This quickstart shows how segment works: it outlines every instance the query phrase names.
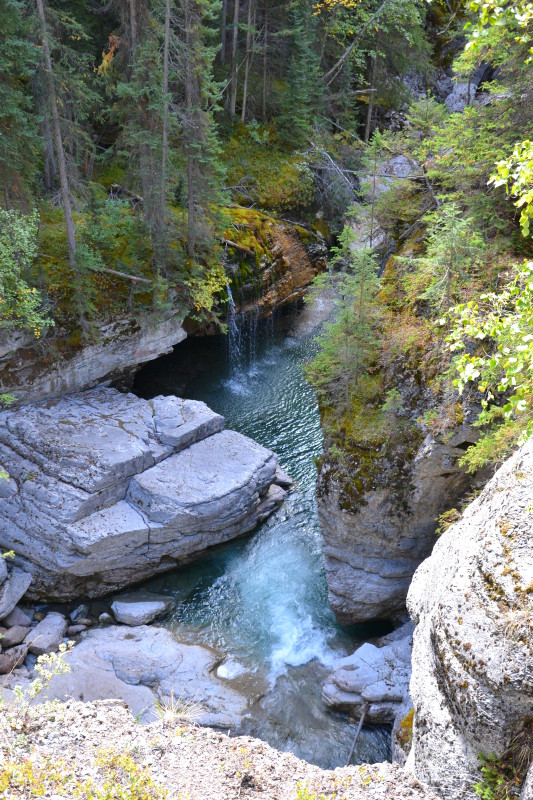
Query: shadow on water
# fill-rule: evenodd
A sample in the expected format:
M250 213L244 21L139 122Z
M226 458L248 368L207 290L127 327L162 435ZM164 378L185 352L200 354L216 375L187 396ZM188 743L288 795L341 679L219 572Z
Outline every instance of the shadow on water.
M232 333L239 346L239 358L228 351L228 336L186 340L171 354L149 364L138 374L134 390L144 398L171 393L202 400L226 418L226 426L251 437L278 453L281 465L297 483L282 508L252 535L216 549L197 562L151 580L147 588L173 596L173 607L165 623L180 641L208 645L225 660L216 675L249 695L250 712L244 726L245 731L328 769L345 763L355 728L344 716L327 713L320 697L321 686L334 659L352 652L357 642L383 632L377 628L347 630L338 626L328 603L315 496L315 458L321 454L322 437L315 393L303 380L302 365L316 353L317 319L322 322L332 311L332 302L323 301L321 308L293 309L293 313L248 326L244 320L234 320L241 330ZM362 732L353 761L382 761L390 756L388 729L370 727Z

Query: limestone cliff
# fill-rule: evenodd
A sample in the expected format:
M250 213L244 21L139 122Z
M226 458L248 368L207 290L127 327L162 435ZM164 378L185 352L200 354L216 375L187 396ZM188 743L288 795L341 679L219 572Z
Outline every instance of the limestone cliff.
M226 270L230 280L237 313L256 314L260 317L268 316L275 308L294 302L302 297L315 276L326 267L327 244L323 234L297 224L280 220L254 209L234 208L231 212L234 225L226 232L228 236ZM239 246L232 246L232 241Z
M533 444L531 440L501 467L479 497L465 510L463 517L440 537L431 556L418 568L408 595L408 607L416 626L414 635L413 668L410 691L414 707L413 747L410 757L416 776L430 784L444 799L475 798L473 787L481 779L479 756L489 757L496 774L509 781L509 796L515 797L533 759L533 540L532 511L533 485ZM532 796L533 770L520 795L523 800Z
M405 611L405 600L411 579L418 565L430 553L435 541L435 532L439 515L456 504L481 478L474 479L458 466L459 459L477 434L467 423L457 426L447 439L435 436L425 426L413 424L420 396L415 393L414 406L398 424L393 426L383 441L371 441L352 446L339 464L326 454L320 465L317 491L330 602L341 625L375 620L397 618ZM414 401L408 394L411 387L399 384L406 404Z
M182 325L183 315L169 315L164 319L147 316L139 322L127 316L102 325L94 341L86 344L77 341L67 332L58 331L43 340L36 341L33 336L17 333L0 340L0 394L12 394L18 403L27 403L91 388L105 381L110 382L126 378L137 370L140 365L172 350L174 346L187 337Z

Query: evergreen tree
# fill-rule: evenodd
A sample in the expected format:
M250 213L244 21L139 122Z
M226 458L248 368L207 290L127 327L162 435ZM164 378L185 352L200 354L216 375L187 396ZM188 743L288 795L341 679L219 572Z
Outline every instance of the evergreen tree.
M328 272L314 281L314 292L322 291L326 288L334 292L337 302L337 313L334 321L328 324L320 340L321 350L307 370L307 374L312 383L335 404L339 403L339 385L344 406L348 411L351 404L351 394L376 351L379 327L379 309L376 299L379 283L376 260L369 248L361 248L349 220L339 238L339 245L333 248Z
M24 203L33 188L38 167L38 154L40 146L37 128L37 117L33 108L30 82L35 70L35 50L29 39L29 24L25 12L24 4L18 0L0 0L0 29L2 33L2 42L0 48L0 106L1 110L0 133L0 184L3 190L0 202L5 202L6 208Z

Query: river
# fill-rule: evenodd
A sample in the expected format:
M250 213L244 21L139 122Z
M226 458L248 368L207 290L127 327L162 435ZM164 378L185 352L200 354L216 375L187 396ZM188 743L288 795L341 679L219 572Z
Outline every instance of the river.
M318 305L259 323L255 320L233 328L231 337L222 336L187 340L171 354L145 367L137 377L135 391L145 397L171 393L202 400L226 418L226 427L244 433L277 453L282 467L296 483L281 509L250 536L217 549L196 563L152 579L146 588L172 596L174 606L164 623L180 641L207 645L226 660L218 669L217 676L231 681L250 697L250 713L243 730L321 766L331 768L345 764L355 728L344 716L326 712L320 697L321 685L335 659L353 651L357 642L379 631L340 629L328 604L315 495L316 461L322 450L322 436L315 393L303 378L302 365L313 357L319 325L331 311L331 302L322 297ZM389 757L389 732L383 728L364 729L352 760L357 763L381 761Z

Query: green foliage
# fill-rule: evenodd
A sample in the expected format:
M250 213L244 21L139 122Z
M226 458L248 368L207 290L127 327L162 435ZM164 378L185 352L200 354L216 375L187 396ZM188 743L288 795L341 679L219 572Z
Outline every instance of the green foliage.
M40 218L35 210L30 216L14 211L7 211L0 209L0 328L9 329L17 328L32 331L38 339L43 329L54 324L49 314L43 307L43 298L36 288L31 286L27 279L31 272L37 253L37 232Z
M482 778L474 787L475 793L484 800L512 800L519 796L521 787L525 779L533 758L533 724L529 721L519 733L514 736L507 751L502 756L480 754L479 759Z
M4 763L0 770L0 791L10 795L15 792L28 799L41 797L70 798L74 800L166 800L168 793L166 789L154 781L148 768L139 766L129 753L106 752L100 750L95 761L97 780L89 779L78 781L62 760L45 759L39 762L31 758L21 761Z
M18 0L0 0L0 29L2 33L2 45L0 49L0 107L2 111L0 125L0 184L3 188L4 195L13 203L20 203L33 186L38 165L38 157L40 144L37 132L37 115L32 107L31 80L34 74L36 50L28 39L29 22L25 12L25 4Z
M480 267L485 247L484 240L474 227L472 219L466 216L456 203L449 202L443 204L434 212L426 216L428 228L426 238L427 245L425 255L415 259L415 274L411 273L405 278L406 293L416 300L428 301L435 312L448 311L452 303L457 301L463 288L469 284L476 269ZM414 259L398 257L398 261L411 264Z
M483 410L477 422L479 426L489 426L489 430L482 434L480 441L466 451L463 462L473 471L488 461L501 462L515 445L531 435L533 431L533 264L531 261L516 269L515 275L501 292L482 295L479 302L472 301L457 306L449 313L453 324L447 341L452 352L461 352L455 361L458 377L454 382L462 394L467 383L473 383L478 389Z
M313 292L318 293L326 289L334 292L337 302L337 313L334 321L326 325L324 334L320 337L320 350L314 361L306 367L306 376L317 389L334 403L344 403L346 409L350 407L351 393L376 351L379 328L379 317L376 296L379 284L375 259L370 250L359 248L353 226L347 222L339 239L339 245L333 248L329 271L315 279Z
M477 13L477 20L467 25L469 36L468 47L475 52L481 49L491 27L497 27L514 33L514 38L516 42L527 47L530 58L533 54L533 47L531 47L531 31L533 24L533 2L529 0L472 0L470 7L472 11Z
M262 208L281 212L301 206L305 207L313 201L315 191L313 177L306 157L303 153L286 151L280 144L280 138L274 126L249 126L236 125L224 148L224 159L227 166L227 179L232 188L232 193L237 201L245 204L256 203Z
M521 209L520 223L524 237L530 236L530 222L533 217L533 144L529 139L516 145L510 158L497 162L497 174L491 177L490 181L495 187L505 186L508 194L516 198L515 204L517 208Z
M310 790L308 784L303 784L301 780L297 783L296 800L326 800L326 797L323 793L319 794Z

